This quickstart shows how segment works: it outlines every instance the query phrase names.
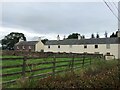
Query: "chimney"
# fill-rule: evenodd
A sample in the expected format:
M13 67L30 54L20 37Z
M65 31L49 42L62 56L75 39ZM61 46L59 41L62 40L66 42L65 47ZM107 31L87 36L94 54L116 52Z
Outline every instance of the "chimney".
M41 41L41 37L40 38L39 36L38 41Z
M120 37L120 30L118 29L117 37Z
M63 40L65 40L66 39L65 34Z
M81 38L80 34L79 36L78 34L78 40L82 39Z
M60 36L58 34L57 38L58 42L60 40Z

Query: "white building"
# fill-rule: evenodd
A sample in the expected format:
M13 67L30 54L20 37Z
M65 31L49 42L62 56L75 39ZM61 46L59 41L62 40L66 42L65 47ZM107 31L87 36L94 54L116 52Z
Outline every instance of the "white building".
M41 40L41 39L40 37L38 41L28 41L18 40L20 41L16 44L15 45L15 50L18 51L29 51L36 52L34 51L39 52L44 51L44 45Z
M60 39L56 40L51 40L47 41L45 45L44 46L44 52L59 52L74 53L91 53L95 54L94 53L106 55L111 55L115 56L116 59L120 58L120 30L119 33L119 37L109 38L99 38L83 39L80 38L76 39L72 39L58 40Z

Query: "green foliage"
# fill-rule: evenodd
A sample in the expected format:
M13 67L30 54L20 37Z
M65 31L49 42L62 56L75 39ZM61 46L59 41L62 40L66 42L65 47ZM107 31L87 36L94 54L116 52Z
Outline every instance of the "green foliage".
M47 43L45 42L48 41L48 39L45 39L41 40L43 44Z
M118 88L120 87L119 85L117 71L117 65L116 67L117 62L115 61L99 61L101 62L96 62L95 65L91 66L91 67L75 71L76 72L66 72L66 74L61 76L62 75L58 75L54 77L50 76L49 77L44 79L40 79L38 88L49 88L47 89L53 88L51 89L60 88L103 88L101 89L106 88Z
M16 83L17 81L17 87L20 88L35 88L37 85L36 81L37 82L35 79L31 79L22 77L22 78L17 79Z
M117 30L115 34L114 31L111 36L110 34L110 38L114 37L118 37L117 36L118 31Z
M14 49L14 45L18 42L20 41L18 40L22 38L25 42L26 40L26 38L23 33L11 32L11 33L4 37L5 38L1 40L2 48L3 50L7 49L8 50L13 50Z
M69 35L67 39L78 39L78 35L81 35L77 33L73 33Z

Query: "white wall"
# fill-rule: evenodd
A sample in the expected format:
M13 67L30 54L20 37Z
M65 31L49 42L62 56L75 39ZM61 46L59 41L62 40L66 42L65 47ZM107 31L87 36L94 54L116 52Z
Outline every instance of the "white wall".
M41 52L39 51L44 50L44 45L40 40L35 46L35 51Z
M92 53L99 52L100 54L104 54L104 55L108 52L110 52L111 55L115 55L115 58L118 58L118 44L110 44L110 49L108 49L106 48L106 44L98 44L98 48L96 50L95 48L95 44L91 44L87 45L87 47L85 50L84 45L72 45L72 48L70 48L70 45L60 45L60 48L58 48L58 45L50 45L50 48L48 48L48 45L45 45L44 50L44 52L64 52L71 53L69 52L78 53L85 53L83 52Z
M118 46L118 57L120 60L120 43Z

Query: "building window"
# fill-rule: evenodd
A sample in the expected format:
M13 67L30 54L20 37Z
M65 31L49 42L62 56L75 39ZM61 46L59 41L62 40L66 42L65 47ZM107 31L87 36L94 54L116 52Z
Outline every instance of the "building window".
M110 44L106 44L106 48L109 49L110 49Z
M47 47L50 48L50 45Z
M95 48L98 48L98 45L95 45Z
M17 48L18 49L19 49L18 45Z
M106 55L110 55L110 52L107 52Z
M60 45L58 45L58 48L60 48Z
M23 49L26 49L24 48L26 47L22 46Z
M29 49L31 49L31 46L29 46Z
M72 48L72 45L69 45L70 48Z
M84 45L84 48L87 48L87 45Z

